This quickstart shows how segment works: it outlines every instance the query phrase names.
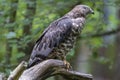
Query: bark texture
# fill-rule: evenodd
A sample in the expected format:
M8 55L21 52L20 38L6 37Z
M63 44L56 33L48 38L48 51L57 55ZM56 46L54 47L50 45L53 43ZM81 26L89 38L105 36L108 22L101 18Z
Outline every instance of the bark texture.
M52 76L59 75L66 79L67 80L92 80L92 75L88 74L86 74L78 72L72 70L68 70L66 69L66 65L64 65L64 62L60 60L50 59L48 60L46 60L30 68L25 70L22 74L18 80L40 80L44 80ZM24 67L18 66L17 70L19 71L15 71L16 72L17 72L15 75L20 73L17 73L20 71L21 74L21 70L20 69ZM18 79L12 78L10 79L9 77L8 80L16 80ZM14 73L14 72L13 70L13 75ZM21 64L24 65L26 64Z

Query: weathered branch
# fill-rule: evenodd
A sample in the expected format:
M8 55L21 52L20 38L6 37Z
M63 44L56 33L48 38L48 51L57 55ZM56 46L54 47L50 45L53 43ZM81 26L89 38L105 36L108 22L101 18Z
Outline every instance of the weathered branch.
M11 71L11 73L7 80L18 80L22 73L26 68L27 64L25 61L22 61L15 69L12 73Z
M65 69L58 69L56 72L56 74L58 74L62 76L68 80L92 80L92 75L88 74L86 74L74 71L69 71Z
M25 80L23 79L28 80L39 80L37 79L41 80L45 79L50 76L52 72L55 72L51 69L53 69L53 67L60 67L61 66L62 67L63 66L63 62L62 61L50 59L51 60L47 60L40 63L39 64L32 67L24 71L19 80Z
M21 80L44 80L50 77L50 76L59 75L63 76L64 77L69 80L92 80L92 76L89 74L85 74L73 71L69 71L65 69L65 66L63 61L59 60L50 59L45 61L44 61L40 63L39 64L32 67L24 71L20 78L18 79Z

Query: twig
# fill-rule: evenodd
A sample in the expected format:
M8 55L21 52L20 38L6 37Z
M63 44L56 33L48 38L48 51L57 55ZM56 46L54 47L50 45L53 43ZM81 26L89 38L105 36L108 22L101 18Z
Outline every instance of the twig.
M22 61L15 69L12 73L11 71L11 73L7 80L18 80L18 79L21 75L24 70L26 69L27 63L24 61Z
M118 33L119 31L120 33L120 28L118 28L116 29L111 31L103 32L104 33L91 34L84 36L80 36L79 39L92 38L99 37L106 36Z

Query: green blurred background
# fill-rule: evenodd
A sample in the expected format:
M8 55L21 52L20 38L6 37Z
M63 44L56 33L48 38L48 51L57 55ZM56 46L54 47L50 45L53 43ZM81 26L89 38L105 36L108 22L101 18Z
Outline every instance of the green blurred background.
M0 0L0 73L5 73L3 74L9 75L12 70L22 61L24 60L28 61L30 55L35 42L40 36L44 29L53 21L59 18L72 9L75 5L80 4L85 4L89 6L94 10L95 14L93 15L87 16L85 27L82 32L74 48L67 57L68 60L74 68L72 69L80 72L93 74L94 78L94 80L120 80L120 26L119 22L120 18L120 0ZM48 80L63 80L61 77L57 76L50 79Z

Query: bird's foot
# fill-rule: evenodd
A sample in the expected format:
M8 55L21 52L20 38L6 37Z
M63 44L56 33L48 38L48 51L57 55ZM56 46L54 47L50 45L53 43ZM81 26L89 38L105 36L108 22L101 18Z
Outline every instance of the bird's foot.
M63 63L64 61L65 67L67 70L67 71L71 69L72 69L72 67L68 61L64 60Z

